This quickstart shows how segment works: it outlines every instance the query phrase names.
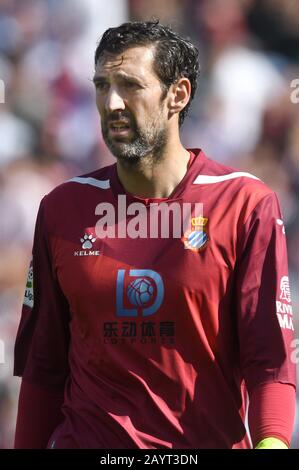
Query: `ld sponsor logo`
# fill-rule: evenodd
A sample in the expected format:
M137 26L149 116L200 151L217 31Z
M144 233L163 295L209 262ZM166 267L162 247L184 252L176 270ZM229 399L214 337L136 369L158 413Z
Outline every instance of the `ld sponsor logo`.
M161 277L156 271L144 269L145 270L131 269L126 277L126 270L120 269L117 274L116 289L116 314L120 317L137 317L139 314L145 317L152 315L157 312L163 302L164 294L164 285Z

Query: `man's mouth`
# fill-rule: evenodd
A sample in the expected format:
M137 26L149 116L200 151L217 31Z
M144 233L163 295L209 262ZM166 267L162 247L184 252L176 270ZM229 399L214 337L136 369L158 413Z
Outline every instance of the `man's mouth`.
M131 129L128 121L111 121L109 124L109 130L110 134L114 135L123 136L127 135L130 131L130 129Z

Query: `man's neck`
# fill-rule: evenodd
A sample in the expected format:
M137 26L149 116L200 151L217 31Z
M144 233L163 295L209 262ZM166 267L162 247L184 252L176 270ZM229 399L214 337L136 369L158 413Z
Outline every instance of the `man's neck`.
M187 171L190 153L180 144L166 149L157 161L152 156L146 157L136 164L132 164L117 160L117 171L119 179L127 192L139 197L150 198L168 198L180 182L184 177Z

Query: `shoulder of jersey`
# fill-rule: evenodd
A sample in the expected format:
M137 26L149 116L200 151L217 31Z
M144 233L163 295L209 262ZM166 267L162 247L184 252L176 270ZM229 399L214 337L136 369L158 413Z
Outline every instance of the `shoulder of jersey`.
M110 165L103 168L89 173L74 177L64 182L55 188L46 196L46 200L52 202L60 201L63 199L70 197L78 197L82 196L82 190L85 194L87 188L106 191L108 189L110 189L110 182L111 172L113 165Z
M210 159L202 152L202 165L200 171L193 181L193 187L209 187L212 191L216 189L230 190L235 194L240 193L244 196L254 194L257 199L260 199L269 194L274 193L268 186L257 177L251 173L242 171L222 164Z

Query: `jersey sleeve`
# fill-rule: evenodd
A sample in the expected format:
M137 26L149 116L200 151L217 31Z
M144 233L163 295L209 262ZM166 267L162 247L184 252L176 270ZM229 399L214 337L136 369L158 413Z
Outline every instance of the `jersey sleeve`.
M53 265L48 233L45 217L44 199L41 203L38 214L36 223L32 255L25 292L23 308L15 344L15 351L14 374L22 377L29 382L47 387L62 387L69 373L68 360L69 336L69 307L58 282Z
M254 209L244 224L240 246L240 253L235 282L236 290L236 310L238 327L239 349L241 368L249 394L258 384L280 382L296 385L295 370L295 364L292 360L293 342L293 315L290 292L285 231L277 198L273 192L263 198Z

